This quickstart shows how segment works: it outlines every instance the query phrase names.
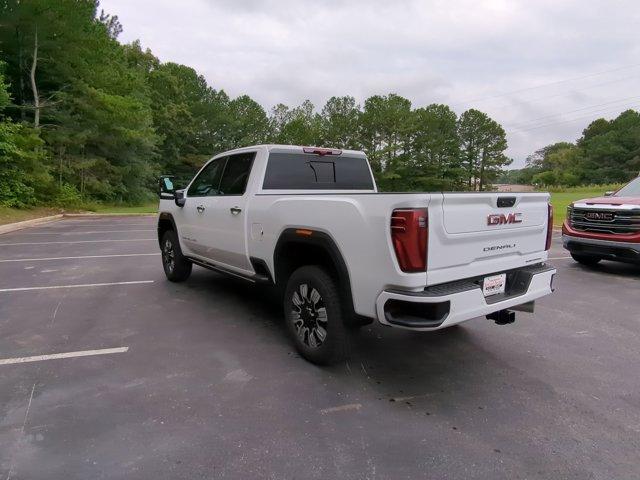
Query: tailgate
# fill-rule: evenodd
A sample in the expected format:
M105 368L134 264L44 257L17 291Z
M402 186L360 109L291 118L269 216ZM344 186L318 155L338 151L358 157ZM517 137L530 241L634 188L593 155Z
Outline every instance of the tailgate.
M547 228L549 195L545 193L498 193L480 192L476 193L447 193L441 195L438 206L434 205L438 196L433 195L429 216L428 284L433 284L521 267L547 259L545 248Z

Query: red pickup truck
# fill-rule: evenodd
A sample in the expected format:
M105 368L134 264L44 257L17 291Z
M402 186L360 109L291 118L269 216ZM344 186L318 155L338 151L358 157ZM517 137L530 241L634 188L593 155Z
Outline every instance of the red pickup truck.
M640 176L616 192L606 192L605 196L577 201L568 206L567 217L562 227L563 245L577 262L587 265L594 265L603 259L621 262L640 264Z

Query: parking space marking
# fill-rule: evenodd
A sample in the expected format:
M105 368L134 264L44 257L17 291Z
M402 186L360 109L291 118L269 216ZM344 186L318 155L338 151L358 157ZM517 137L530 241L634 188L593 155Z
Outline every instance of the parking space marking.
M411 396L394 397L390 398L391 403L392 402L405 402L411 400L422 398L424 398L434 395L430 393L426 393L428 394L409 395Z
M129 230L93 230L89 231L69 232L21 232L17 235L59 235L63 236L70 235L95 234L104 233L118 233L141 232L154 232L154 229L131 229Z
M72 220L66 223L58 222L51 226L43 227L41 228L51 228L56 229L61 227L65 227L77 225L92 225L115 226L154 226L153 220L145 223L127 223L117 222L107 223L100 221L96 220L90 221L76 221Z
M548 260L555 260L566 259L573 258L570 256L564 256L562 257L549 257Z
M154 283L154 280L143 280L139 281L135 281L113 282L105 283L83 284L68 285L46 286L28 287L8 288L0 289L0 293L23 291L25 291L55 289L73 288L92 287L105 286L124 285L145 284Z
M93 350L78 351L61 353L26 357L18 357L14 358L0 359L0 365L7 365L42 361L56 359L73 358L78 357L102 355L120 353L124 353L128 351L129 347L118 347L114 348L109 348Z
M149 241L157 241L157 238L143 238L139 239L119 239L97 240L66 241L39 242L31 242L9 243L0 243L0 246L9 246L32 245L39 245L62 244L68 244L91 243L97 243L120 242Z
M147 253L125 254L92 255L82 256L53 257L36 258L18 259L0 259L0 263L19 262L48 261L60 260L75 259L86 259L101 258L124 257L149 256L155 256L160 255L160 251L156 253Z
M358 410L362 408L362 404L358 403L353 403L355 404L349 404L333 407L322 409L321 408L320 413L324 415L337 412L353 410Z

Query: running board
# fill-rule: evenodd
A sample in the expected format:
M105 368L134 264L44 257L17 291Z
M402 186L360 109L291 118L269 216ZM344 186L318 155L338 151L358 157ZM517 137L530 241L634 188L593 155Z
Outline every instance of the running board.
M215 265L211 263L201 260L186 256L187 259L193 263L204 268L228 275L253 283L262 284L271 284L271 279L267 276L258 274L250 275L245 275L232 271L229 269Z

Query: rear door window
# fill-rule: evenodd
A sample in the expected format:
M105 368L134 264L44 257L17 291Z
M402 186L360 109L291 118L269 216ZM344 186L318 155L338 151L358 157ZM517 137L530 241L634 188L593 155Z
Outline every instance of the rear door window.
M311 190L315 189L338 190L373 190L373 182L366 158L345 155L327 156L321 157L313 154L272 152L269 157L263 185L263 189L296 189Z
M249 152L229 156L220 184L220 195L244 195L248 179L252 166L255 155L255 152Z

